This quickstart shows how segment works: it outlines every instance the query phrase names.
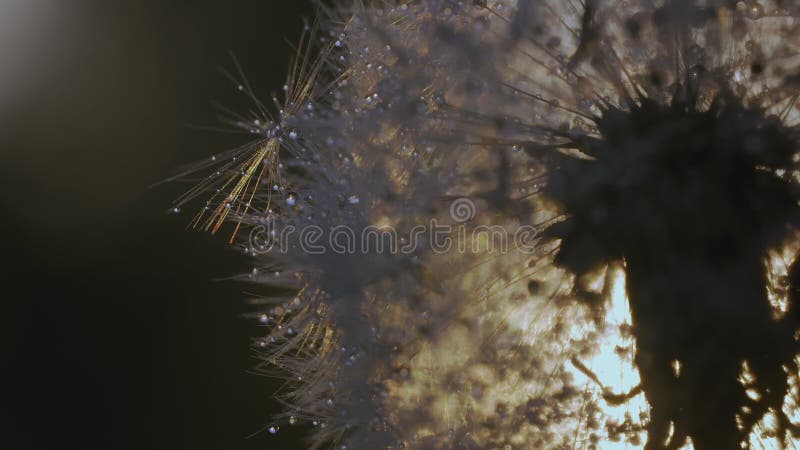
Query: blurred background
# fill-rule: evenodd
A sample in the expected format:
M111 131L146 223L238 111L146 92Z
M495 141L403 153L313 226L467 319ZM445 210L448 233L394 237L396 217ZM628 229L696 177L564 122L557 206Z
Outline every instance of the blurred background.
M278 407L271 399L276 381L248 373L255 363L248 346L258 329L242 317L246 286L215 280L246 270L249 261L227 245L226 235L211 236L187 229L192 210L176 216L164 212L187 185L178 183L155 188L148 186L171 175L178 166L242 144L249 136L197 129L220 125L212 100L236 109L247 105L218 68L234 69L229 51L236 55L255 90L266 99L283 84L287 65L302 28L302 17L314 17L309 0L166 1L0 0L0 230L2 234L2 304L4 357L2 370L12 376L0 401L9 416L0 435L0 448L19 449L300 449L302 430L283 428L276 437L263 432Z

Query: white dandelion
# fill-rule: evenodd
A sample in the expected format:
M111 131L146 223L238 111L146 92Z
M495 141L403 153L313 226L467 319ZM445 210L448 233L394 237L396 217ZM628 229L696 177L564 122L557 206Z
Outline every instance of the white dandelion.
M457 245L442 253L427 241L406 252L308 250L307 234L280 233L281 249L257 256L260 269L244 278L291 293L257 301L265 307L254 315L270 330L256 345L266 371L287 380L278 396L287 406L268 432L301 422L312 423L311 448L388 449L433 449L794 448L800 440L797 289L800 284L798 159L800 111L800 6L791 1L661 0L507 0L477 1L360 2L321 8L318 57L309 46L294 66L279 121L260 118L269 131L244 161L226 163L223 172L240 171L221 184L219 196L235 206L235 215L217 207L207 226L216 230L224 219L254 226L277 223L284 230L317 229L323 242L341 244L339 230L392 229L403 243L434 218L447 223L454 199L471 200L470 220L450 220ZM488 248L492 234L512 236L527 228L535 230L537 246L523 249L519 241L501 253ZM281 204L270 201L271 189L255 190L260 170L285 198Z

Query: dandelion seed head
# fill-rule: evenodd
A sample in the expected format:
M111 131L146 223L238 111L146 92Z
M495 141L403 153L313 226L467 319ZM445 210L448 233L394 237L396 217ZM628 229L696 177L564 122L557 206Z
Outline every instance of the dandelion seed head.
M775 429L773 442L795 438L796 347L791 282L797 251L797 174L799 109L798 10L791 2L702 0L612 1L427 1L326 7L319 26L300 55L285 87L279 123L258 145L224 160L238 163L216 171L218 180L236 174L222 190L222 212L211 217L247 225L271 217L293 227L317 226L327 234L343 224L353 229L389 224L406 243L416 224L450 217L450 199L469 198L476 207L474 217L461 225L471 231L481 225L512 235L523 227L533 227L541 241L532 252L489 252L490 234L476 234L462 242L470 251L434 252L426 242L410 254L370 252L302 253L296 236L286 238L287 253L259 255L260 270L249 281L288 288L293 295L265 300L268 335L254 342L267 372L287 381L278 397L288 406L278 423L311 423L313 448L642 448L723 448L748 443L758 430ZM710 418L696 407L703 394L726 407L731 416ZM707 381L717 376L721 395L698 391L685 380ZM705 354L686 344L700 340L717 350ZM779 363L758 356L769 341ZM749 361L753 381L742 382L742 361ZM273 208L276 197L290 208Z

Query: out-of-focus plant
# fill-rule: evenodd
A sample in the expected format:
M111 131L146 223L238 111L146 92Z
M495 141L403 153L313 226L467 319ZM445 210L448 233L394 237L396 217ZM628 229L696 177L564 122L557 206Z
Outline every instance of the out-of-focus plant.
M278 396L287 406L267 431L302 423L312 423L311 445L316 448L367 449L468 449L621 448L672 449L793 448L800 439L798 352L800 268L793 264L798 250L798 127L800 110L800 5L793 1L663 0L477 0L341 2L320 8L319 24L307 28L280 102L267 109L244 80L237 86L254 104L252 112L231 117L231 124L254 133L253 144L219 156L191 170L208 170L208 178L175 207L209 191L209 201L194 223L214 231L233 221L233 239L256 264L244 280L281 289L255 301L267 334L254 342L265 370L287 381ZM376 238L368 245L351 237Z

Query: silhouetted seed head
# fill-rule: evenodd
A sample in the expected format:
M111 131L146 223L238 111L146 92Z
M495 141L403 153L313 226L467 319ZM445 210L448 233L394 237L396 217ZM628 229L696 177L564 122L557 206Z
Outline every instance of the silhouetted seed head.
M676 97L670 104L664 105L645 99L625 111L614 108L604 109L596 122L598 137L582 136L570 144L586 157L560 156L555 162L543 193L561 204L571 217L549 229L548 233L563 239L556 262L579 275L603 263L624 258L632 253L646 251L658 258L665 251L689 258L732 260L747 255L757 255L782 243L788 226L796 226L798 218L798 188L794 179L776 175L792 170L798 146L797 133L774 118L765 117L761 110L744 108L736 97L720 95L707 110L698 110Z

